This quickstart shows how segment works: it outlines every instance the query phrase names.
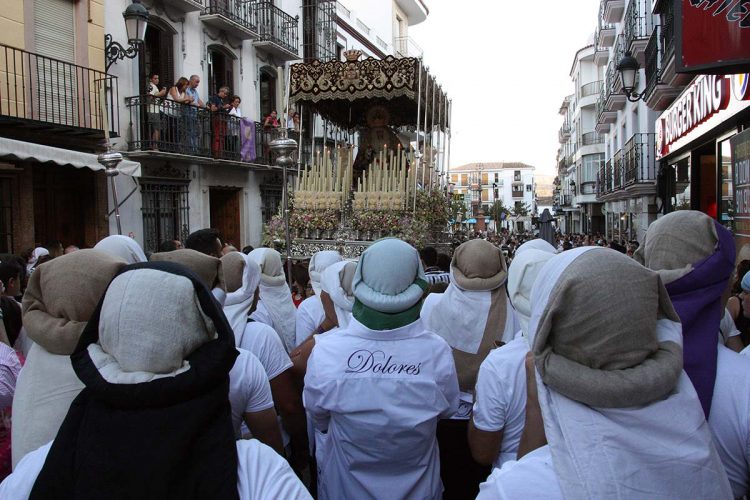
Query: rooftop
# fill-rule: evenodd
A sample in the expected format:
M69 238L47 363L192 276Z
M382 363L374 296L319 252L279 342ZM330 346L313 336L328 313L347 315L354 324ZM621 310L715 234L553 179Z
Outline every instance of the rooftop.
M528 169L536 169L533 166L519 162L487 162L485 163L470 163L465 165L452 167L448 170L452 173L455 172L470 172L482 170L483 171L491 171L507 169L509 170Z

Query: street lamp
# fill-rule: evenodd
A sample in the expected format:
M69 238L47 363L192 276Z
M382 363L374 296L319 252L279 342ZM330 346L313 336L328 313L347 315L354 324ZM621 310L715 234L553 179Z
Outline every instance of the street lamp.
M105 46L106 64L105 71L108 72L110 67L118 60L122 60L126 58L132 59L136 57L144 41L149 17L148 11L140 2L140 0L133 0L123 13L123 17L125 22L129 46L126 48L118 42L114 41L111 34L105 34Z
M630 102L636 102L645 97L643 93L639 94L635 92L637 74L640 69L640 66L638 62L632 55L630 51L627 51L622 59L621 59L616 68L620 75L624 94Z

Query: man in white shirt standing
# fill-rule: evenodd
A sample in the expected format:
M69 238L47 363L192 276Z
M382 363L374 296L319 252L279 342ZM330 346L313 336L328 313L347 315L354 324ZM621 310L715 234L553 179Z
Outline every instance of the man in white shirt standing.
M156 73L149 74L148 91L149 101L148 112L148 122L151 133L152 149L158 149L160 139L161 123L161 99L166 95L167 89L165 88L159 89L160 76Z
M456 371L450 347L443 339L425 329L419 317L423 295L427 285L417 251L405 242L395 239L384 239L372 245L361 256L353 282L355 301L352 321L348 327L318 339L309 360L303 395L306 409L316 431L326 435L324 446L317 446L318 470L318 494L321 499L375 498L407 498L442 499L436 428L439 419L451 416L458 409L458 388Z

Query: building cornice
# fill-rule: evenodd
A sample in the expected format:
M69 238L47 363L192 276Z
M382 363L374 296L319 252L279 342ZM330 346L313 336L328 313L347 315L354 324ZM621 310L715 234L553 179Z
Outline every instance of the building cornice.
M337 25L343 29L344 31L348 33L363 45L377 57L384 59L387 55L368 39L348 23L347 21L337 14L336 19Z

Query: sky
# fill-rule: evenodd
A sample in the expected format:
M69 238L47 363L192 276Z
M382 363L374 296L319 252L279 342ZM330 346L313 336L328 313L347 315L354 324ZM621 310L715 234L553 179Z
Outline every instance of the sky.
M556 153L559 146L558 131L564 119L557 113L565 96L573 93L573 85L569 75L575 53L587 44L596 27L600 0L539 1L517 0L432 0L426 2L430 12L425 22L409 28L409 35L424 51L424 62L453 101L453 127L450 164L455 167L472 162L519 161L535 166L540 173L554 175L556 171Z

